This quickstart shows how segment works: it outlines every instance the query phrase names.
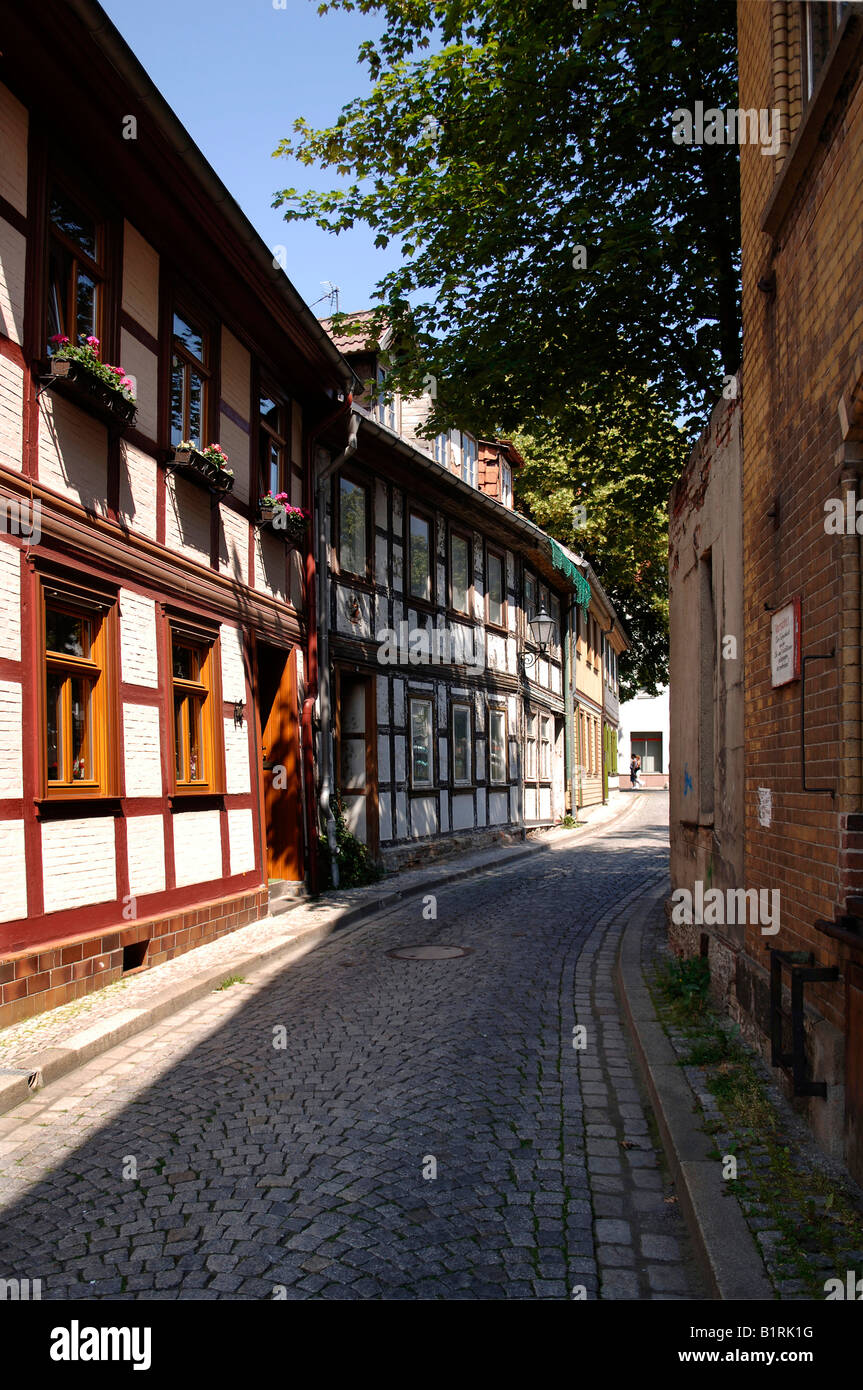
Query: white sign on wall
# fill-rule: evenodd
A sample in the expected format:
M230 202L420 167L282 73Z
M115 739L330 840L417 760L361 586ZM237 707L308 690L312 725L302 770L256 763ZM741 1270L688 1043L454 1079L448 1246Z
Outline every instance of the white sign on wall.
M800 597L795 598L771 616L771 684L775 688L800 679Z

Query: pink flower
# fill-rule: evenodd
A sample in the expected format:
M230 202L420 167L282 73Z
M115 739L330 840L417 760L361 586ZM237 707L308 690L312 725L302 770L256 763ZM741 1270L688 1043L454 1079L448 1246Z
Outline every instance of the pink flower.
M95 350L100 347L100 340L92 335L88 335L85 340L88 346Z
M57 334L48 339L50 342L58 345L67 345L70 341L67 335Z
M280 492L275 495L275 501L283 501L287 499L288 495L286 492Z

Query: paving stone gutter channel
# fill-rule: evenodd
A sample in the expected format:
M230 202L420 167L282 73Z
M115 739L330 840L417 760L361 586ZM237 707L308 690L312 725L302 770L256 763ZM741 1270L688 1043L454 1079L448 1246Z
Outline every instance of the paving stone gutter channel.
M369 887L325 895L314 901L299 900L295 909L275 917L268 917L133 978L50 1012L0 1031L0 1115L10 1111L42 1087L56 1081L92 1059L186 1007L230 978L279 961L286 965L300 959L336 933L361 924L398 903L543 853L577 844L617 826L634 811L639 798L627 795L617 810L614 803L599 809L599 816L570 831L559 829L520 844L467 855L449 864L439 861L427 870L413 870ZM86 1005L85 1018L80 1018L82 1004Z
M655 1010L642 968L642 935L652 913L659 911L667 890L650 893L632 915L622 936L616 971L616 984L654 1110L660 1133L692 1240L716 1300L771 1301L776 1297L740 1207L721 1177L721 1166L711 1154L714 1141L701 1129L696 1110L696 1099Z

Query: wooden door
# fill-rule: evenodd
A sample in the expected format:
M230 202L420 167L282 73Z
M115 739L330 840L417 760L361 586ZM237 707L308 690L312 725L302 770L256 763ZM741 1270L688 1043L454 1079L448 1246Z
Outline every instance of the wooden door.
M296 668L296 650L288 651L258 644L258 693L261 728L261 763L267 860L268 879L297 881L303 879L303 820Z
M377 856L378 844L377 788L375 734L374 679L368 675L340 671L338 683L336 737L336 782L340 795L348 829L368 847L373 856Z

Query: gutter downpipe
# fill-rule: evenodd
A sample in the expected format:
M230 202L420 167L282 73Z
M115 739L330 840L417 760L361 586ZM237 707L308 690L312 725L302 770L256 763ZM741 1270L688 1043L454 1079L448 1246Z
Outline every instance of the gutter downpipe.
M569 807L564 809L575 817L573 787L573 697L572 682L574 678L572 659L572 642L573 620L577 596L573 593L569 607L566 637L564 648L565 740L564 742L566 786L569 800Z
M315 780L314 714L318 699L320 666L318 652L318 591L316 567L317 548L314 515L315 493L315 443L323 431L351 409L353 397L349 391L340 405L306 436L306 492L313 512L312 531L305 562L308 639L308 667L306 693L302 709L302 739L306 819L308 830L309 868L309 889L312 896L317 896L320 888L320 878L317 848L318 803Z
M329 650L330 589L327 538L326 486L330 478L356 451L361 416L355 411L351 415L347 445L341 454L324 466L317 475L315 494L315 513L317 520L317 557L320 580L318 587L318 620L320 651L318 666L318 704L320 739L320 762L321 776L318 802L321 814L325 822L330 855L332 883L334 888L339 887L335 818L332 809L331 713ZM316 465L312 457L313 476Z

